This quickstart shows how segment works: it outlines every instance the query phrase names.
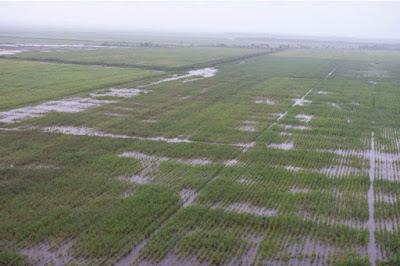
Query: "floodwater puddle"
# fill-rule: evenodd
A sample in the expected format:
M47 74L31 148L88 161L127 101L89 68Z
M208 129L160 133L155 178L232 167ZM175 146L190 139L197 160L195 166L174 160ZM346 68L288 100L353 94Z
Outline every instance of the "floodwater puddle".
M244 185L251 185L255 184L255 181L250 178L246 177L242 177L238 179L237 178L237 182Z
M140 242L124 257L114 264L114 266L124 266L131 265L138 259L140 252L147 243L148 243L149 239L145 239Z
M177 159L161 156L148 155L144 153L133 151L129 151L131 152L125 152L119 155L120 157L133 158L142 161L153 161L157 162L168 161L173 161L184 164L195 166L202 166L207 165L213 163L211 160L205 159Z
M157 123L159 121L155 119L144 119L146 120L142 120L142 122L153 124L153 123Z
M151 177L147 176L142 173L139 175L134 175L126 177L121 177L118 179L123 180L124 180L129 182L142 185L143 184L148 184L152 182L154 180Z
M289 192L294 194L303 193L310 193L311 191L311 189L303 187L300 188L300 187L293 186L295 187L291 187L289 190Z
M285 117L288 113L289 112L285 112L283 113L274 113L273 115L277 117L277 121L279 121Z
M333 107L337 109L341 109L341 107L336 103L331 102L327 102L326 104L331 107Z
M241 126L239 128L240 131L249 132L255 132L256 130L256 126L257 122L253 121L246 120L244 121L243 121Z
M242 152L246 152L247 151L251 148L255 147L256 143L257 142L252 142L248 143L237 143L232 145L236 147L242 148Z
M111 112L105 112L104 115L114 117L125 117L128 115L124 114Z
M53 133L57 133L69 135L83 136L106 137L120 139L132 139L152 141L157 141L169 143L190 143L191 141L187 139L181 138L177 138L155 137L148 137L130 136L121 134L117 134L107 133L90 128L84 127L62 126L52 126L50 127L41 128L43 132Z
M294 142L292 140L291 142L281 143L275 143L267 145L268 148L278 149L285 150L291 150L295 148Z
M198 194L195 190L191 189L182 189L179 193L183 206L184 207L190 206L193 202L197 196Z
M90 94L91 97L116 97L125 98L134 97L141 94L146 94L151 92L152 91L147 89L133 88L111 88L109 89L93 93Z
M379 201L389 204L395 204L397 201L397 199L395 195L393 194L384 193L380 193L377 198L377 201Z
M77 97L61 100L51 101L43 103L33 106L28 106L7 111L3 112L0 112L0 122L6 123L10 123L19 122L30 118L41 117L51 112L56 112L75 113L83 111L92 108L100 106L105 104L114 103L114 101L106 100L101 100L89 98L84 98Z
M311 100L307 100L305 99L312 91L312 89L310 89L310 90L306 92L307 93L300 98L297 98L293 99L294 103L293 102L292 107L297 106L302 106L310 104L312 102Z
M247 235L243 238L248 242L249 242L250 246L245 254L242 256L240 265L255 265L255 262L258 251L260 244L263 239L263 235L256 234L251 234ZM232 263L232 265L237 265L234 263Z
M233 212L245 214L250 214L258 216L267 217L273 216L277 215L277 210L275 209L260 207L247 203L233 203L226 205L227 206L220 204L216 204L211 208L216 209L223 209L230 212Z
M289 165L285 166L284 165L284 169L290 172L296 173L304 171L306 171L306 169L303 169L305 168Z
M313 101L309 100L308 100L301 98L295 98L297 99L293 99L294 103L293 106L304 106L309 104Z
M257 97L255 101L256 104L261 104L274 105L275 103L274 101L268 98L258 97Z
M336 71L336 67L334 67L326 76L325 78L328 79L332 77L333 77L333 76Z
M224 161L224 165L228 167L230 166L234 166L238 164L240 162L236 159L231 159L233 160L228 160Z
M0 47L0 56L13 55L17 54L18 53L24 52L27 50L15 49L1 49Z
M163 79L149 84L147 85L155 85L166 82L179 80L183 79L183 82L189 82L211 77L215 76L218 71L218 69L214 67L208 67L210 68L197 69L188 71L186 74L180 75L176 74L168 78ZM192 78L190 77L198 77L196 78L189 79L187 78Z
M68 264L73 263L77 263L82 262L82 259L76 259L70 255L69 251L72 246L72 242L67 242L57 247L52 247L46 244L39 244L33 247L29 248L25 248L21 250L21 253L29 258L30 261L35 265L52 265L59 266Z
M305 130L310 128L311 127L300 125L280 125L286 130Z
M295 118L302 122L308 123L312 120L314 116L313 115L299 114L295 116Z
M362 171L356 168L344 165L339 165L341 166L331 166L329 167L321 168L319 172L328 176L333 177L341 177L353 175L354 176L359 175L363 172Z

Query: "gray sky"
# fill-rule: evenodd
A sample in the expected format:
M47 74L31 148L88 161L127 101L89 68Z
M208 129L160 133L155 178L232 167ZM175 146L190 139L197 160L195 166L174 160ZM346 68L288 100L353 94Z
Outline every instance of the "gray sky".
M0 2L0 27L26 27L41 28L50 27L55 28L60 27L81 30L96 29L132 31L143 30L185 32L237 32L287 34L319 36L328 36L366 38L400 39L400 2L263 2L181 2L170 2L166 1L158 2L77 2L17 2Z

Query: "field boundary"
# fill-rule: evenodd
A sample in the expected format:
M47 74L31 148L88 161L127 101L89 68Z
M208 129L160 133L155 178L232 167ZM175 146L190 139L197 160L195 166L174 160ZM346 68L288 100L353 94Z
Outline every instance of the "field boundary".
M28 61L43 62L52 63L67 64L78 65L95 66L108 67L131 68L142 69L146 70L167 71L183 71L195 68L211 67L219 65L228 63L232 63L244 60L277 52L282 50L271 50L239 56L225 58L198 63L182 66L177 67L157 66L138 64L111 63L97 62L85 62L73 60L53 59L26 58L21 58L14 56L0 56L0 59L8 59L24 61Z

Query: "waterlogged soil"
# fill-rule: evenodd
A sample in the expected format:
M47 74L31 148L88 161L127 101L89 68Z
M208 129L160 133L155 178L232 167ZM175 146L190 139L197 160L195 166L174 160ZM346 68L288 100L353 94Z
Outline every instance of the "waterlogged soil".
M188 71L186 74L180 75L176 74L170 77L148 84L148 86L153 85L161 84L162 83L172 81L183 80L183 82L190 82L203 79L205 78L209 78L215 76L218 71L218 69L213 67L209 68L207 68L192 70Z
M195 190L191 189L182 189L179 193L180 198L184 208L185 207L192 205L193 201L194 201L198 194Z
M303 130L310 129L310 127L301 125L281 125L284 129L285 130Z
M39 244L33 247L29 248L22 249L20 252L24 255L28 257L29 261L34 265L51 265L60 266L69 264L74 263L78 263L84 261L81 259L76 259L70 255L69 251L72 246L72 242L67 242L57 247L51 247L46 244Z
M295 148L294 143L292 140L291 142L281 143L275 143L267 145L268 148L278 149L285 150L291 150Z
M248 120L244 120L246 121L243 121L241 126L239 128L240 131L249 132L255 132L256 130L256 126L257 122Z
M312 89L310 89L307 93L300 98L297 98L293 99L293 103L292 107L297 106L303 106L311 104L312 101L310 100L305 99L312 91Z
M274 105L275 103L274 101L268 98L258 97L257 97L255 101L256 104L263 104L270 105Z
M72 113L81 112L91 108L97 107L111 103L115 103L115 101L96 99L98 97L110 97L121 98L134 97L140 94L145 94L151 92L151 90L138 88L111 88L109 89L91 93L89 97L77 97L45 102L37 105L24 107L10 110L4 112L0 112L0 123L11 123L20 122L32 118L42 117L51 112L59 112ZM147 86L175 80L184 79L187 81L192 81L205 78L213 77L219 70L215 68L206 68L202 69L190 70L186 75L174 75L173 77L161 80L147 85ZM189 80L186 79L192 77L196 78Z
M255 206L249 203L230 203L232 204L224 205L220 204L216 204L211 207L214 209L223 209L227 211L232 212L244 214L249 214L257 216L268 217L277 215L278 211L274 209Z
M308 188L300 187L291 187L289 190L289 192L294 193L292 194L305 193L309 193L312 191Z
M248 143L239 143L233 144L233 146L238 147L242 149L242 152L245 152L254 147L255 147L256 143L257 142L252 142Z
M238 179L237 178L237 182L244 185L254 185L255 183L255 181L250 178L246 177L242 177Z
M0 47L0 56L14 55L22 52L24 52L27 50L17 49L1 49Z
M308 123L312 120L314 116L313 115L299 114L294 117L299 120L301 122Z
M115 97L126 98L133 97L137 96L141 94L146 94L151 92L151 90L135 88L110 88L110 89L90 94L91 97Z
M64 134L68 135L85 136L104 137L120 139L132 139L152 141L157 141L169 143L190 143L191 141L187 139L181 138L177 138L155 137L148 137L130 136L121 134L117 134L107 133L90 128L84 127L60 126L55 126L51 127L46 127L42 129L43 132L54 133Z
M11 123L20 122L30 118L41 117L51 112L56 112L75 113L87 110L87 109L97 107L106 104L113 103L114 101L107 100L103 100L88 98L75 97L67 99L47 102L33 106L29 106L15 109L8 111L0 112L0 123Z

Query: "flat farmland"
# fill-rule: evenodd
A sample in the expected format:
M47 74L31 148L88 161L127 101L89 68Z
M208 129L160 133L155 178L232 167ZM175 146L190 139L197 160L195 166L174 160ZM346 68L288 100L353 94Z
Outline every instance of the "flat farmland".
M0 78L0 226L0 262L5 264L106 265L398 265L400 249L400 115L400 57L398 53L321 50L291 50L240 58L255 52L249 49L216 50L204 56L200 53L186 53L185 48L162 49L138 58L131 47L103 53L99 50L19 53L19 59L1 59ZM167 67L165 72L139 69L24 61L25 56L45 61L50 58L80 60L87 63L112 62Z
M14 56L18 58L34 60L42 60L67 63L107 65L111 66L132 67L137 67L162 70L183 70L190 67L200 67L222 62L229 59L246 57L261 53L266 53L265 50L246 49L234 48L219 48L215 47L211 48L203 47L180 47L174 48L152 47L127 47L121 48L117 47L101 48L93 49L83 49L76 51L67 50L33 51L25 51Z

